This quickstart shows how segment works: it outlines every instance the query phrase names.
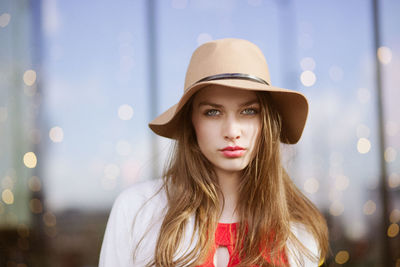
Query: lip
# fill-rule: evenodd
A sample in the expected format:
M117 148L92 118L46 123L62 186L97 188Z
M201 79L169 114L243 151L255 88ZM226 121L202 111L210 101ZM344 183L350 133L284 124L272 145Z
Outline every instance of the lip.
M244 154L246 150L243 148L239 146L229 146L220 150L225 157L231 158L235 158L240 157Z
M223 151L234 151L239 150L243 150L245 149L239 146L228 146L220 150Z

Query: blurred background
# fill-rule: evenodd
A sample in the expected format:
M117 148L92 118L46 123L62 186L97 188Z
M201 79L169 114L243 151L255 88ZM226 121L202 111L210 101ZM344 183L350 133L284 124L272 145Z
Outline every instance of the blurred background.
M395 0L323 0L217 0L113 0L80 1L42 0L0 0L0 266L14 267L41 266L96 266L106 223L114 199L122 190L139 181L159 177L170 144L168 140L156 137L148 128L147 123L178 100L182 94L186 67L195 48L206 41L228 37L248 39L261 47L269 64L272 82L276 86L299 90L309 98L310 112L302 140L295 146L284 146L284 163L296 184L318 207L327 219L330 232L331 253L324 266L400 266L400 72L400 2Z

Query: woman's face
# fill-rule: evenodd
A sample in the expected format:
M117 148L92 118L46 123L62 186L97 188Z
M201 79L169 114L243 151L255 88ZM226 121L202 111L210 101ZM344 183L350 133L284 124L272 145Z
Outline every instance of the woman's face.
M214 166L217 175L221 172L236 172L241 171L248 165L254 154L255 146L260 133L261 122L260 113L260 104L255 92L246 90L235 89L212 85L203 89L198 92L193 101L192 116L192 121L196 134L198 144L200 149L203 154Z

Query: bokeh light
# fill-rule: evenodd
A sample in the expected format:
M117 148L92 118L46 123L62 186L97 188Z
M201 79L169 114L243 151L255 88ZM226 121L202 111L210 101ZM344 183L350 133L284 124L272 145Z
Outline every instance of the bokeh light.
M9 176L5 176L2 180L1 184L3 189L8 189L12 190L14 187L14 183L13 179Z
M34 152L28 152L24 154L23 161L26 167L31 168L35 168L37 164L37 158Z
M358 101L364 104L369 102L370 98L371 98L371 94L369 90L366 88L359 88L357 91L357 95Z
M308 193L313 194L317 192L319 188L319 181L317 179L313 178L310 178L306 180L304 184L304 190Z
M35 192L39 192L41 189L41 182L39 178L40 177L35 176L31 176L33 177L29 178L28 182L28 186L31 191Z
M314 41L311 34L309 33L303 33L299 35L298 43L300 48L305 49L310 49L313 47ZM311 28L311 24L303 22L302 25L304 29L304 26L304 25L308 24L305 27Z
M23 76L24 83L28 86L32 86L36 81L36 72L33 70L29 70L25 71L25 72Z
M313 71L315 68L316 64L313 58L311 57L306 57L301 60L300 65L303 71L308 71L306 70Z
M350 182L347 176L341 175L337 175L335 178L335 188L340 191L344 191L345 190L348 188Z
M314 85L316 81L316 76L313 71L308 70L307 71L303 71L300 76L300 80L303 85L307 87L310 87Z
M134 55L134 50L133 46L129 43L122 43L120 46L119 51L120 49L120 70L123 72L127 72L133 69L134 65L134 60L133 53Z
M125 105L121 105L118 110L118 115L121 120L130 120L132 118L133 114L133 109L130 105L124 104Z
M115 164L109 164L105 166L104 171L104 176L109 179L115 179L118 175L119 177L120 172L120 168Z
M400 210L396 209L394 209L390 214L390 215L389 219L391 223L398 223L400 220Z
M4 28L5 27L8 25L11 19L11 15L8 13L4 13L0 15L0 27Z
M357 144L357 149L359 153L364 154L368 153L369 152L371 148L371 144L369 140L366 138L359 138Z
M121 58L119 58L123 61L120 61L121 67L123 69L130 70L133 66L133 58L135 50L132 44L130 43L133 41L129 41L129 37L120 37L123 41L124 39L128 41L126 41L121 42L120 47L119 45L119 50ZM120 36L131 36L133 35L129 32L125 32L120 34L122 35ZM124 63L122 62L125 61Z
M389 64L391 62L392 58L392 52L390 48L385 46L382 46L378 48L377 54L379 61L383 64Z
M20 223L17 228L17 232L20 237L25 238L29 237L29 229L27 225Z
M121 170L121 177L122 175L124 185L127 186L132 184L136 182L140 176L140 170L141 166L140 162L136 159L132 158L129 158L122 163Z
M344 205L339 201L334 201L331 205L329 211L331 215L336 216L340 216L344 211Z
M117 177L120 175L121 171L119 166L113 163L109 163L111 164L107 164L104 168L104 175L101 180L101 185L103 189L108 191L113 190L116 188L117 182Z
M389 176L388 180L388 184L390 188L396 188L400 186L400 175L396 173L391 173Z
M393 238L397 236L399 232L399 225L397 223L393 223L389 225L387 232L387 236L391 238Z
M55 143L62 142L63 140L64 135L63 130L61 127L57 126L53 127L52 127L49 132L49 136L52 142L53 141Z
M397 151L392 147L387 147L384 153L384 155L385 161L389 163L395 161L397 155Z
M340 82L343 78L344 73L342 69L338 66L332 66L329 70L329 75L332 80L336 82Z
M119 48L119 67L115 75L118 82L125 84L131 80L132 76L132 72L135 66L135 56L134 39L133 35L131 31L123 31L118 34Z
M387 121L389 122L386 122L385 128L387 135L391 136L395 136L399 131L399 126L396 122L392 121Z
M3 189L2 195L2 199L4 203L10 205L14 203L14 196L13 192L9 189L5 189L4 191Z
M356 241L361 239L364 238L368 230L367 226L364 221L357 220L353 220L352 222L346 230L346 236L350 238L352 240Z
M335 262L339 264L344 264L349 260L350 256L349 252L345 250L342 250L338 252L335 257Z
M42 203L39 199L35 198L34 198L30 200L29 205L31 211L35 214L39 214L43 212L43 207Z
M51 227L56 225L56 217L53 213L49 212L45 212L47 213L44 213L43 218L43 222L44 222L46 226Z
M395 136L399 131L399 126L396 122L392 121L388 121L385 126L386 133L390 136Z
M369 215L373 215L376 210L376 203L374 201L370 200L369 200L364 204L363 209L364 214Z

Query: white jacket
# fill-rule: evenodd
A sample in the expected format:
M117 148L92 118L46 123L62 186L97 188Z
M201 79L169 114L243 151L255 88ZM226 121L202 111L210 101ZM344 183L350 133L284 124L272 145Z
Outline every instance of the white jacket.
M155 194L162 184L162 179L157 179L138 183L125 190L118 196L113 205L108 221L102 245L99 262L99 267L113 267L144 266L153 256L160 227L167 208L167 199L164 190L155 195ZM293 224L292 231L299 240L307 248L315 255L319 255L317 243L310 233L301 224ZM190 218L185 236L176 257L179 257L191 249L194 244L190 245L190 238L193 231L194 222L194 218ZM300 255L303 261L300 266L318 266L318 262L314 262L292 249L291 243L287 245L289 251L288 256L290 266L296 266L294 259L293 254ZM133 252L138 245L135 260L133 258Z

